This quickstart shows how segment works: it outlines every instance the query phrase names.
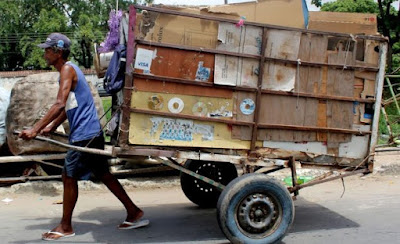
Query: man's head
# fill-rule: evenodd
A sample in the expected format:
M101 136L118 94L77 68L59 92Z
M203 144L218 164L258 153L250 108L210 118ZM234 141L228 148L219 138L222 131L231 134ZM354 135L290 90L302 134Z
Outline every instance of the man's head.
M67 60L68 57L70 53L70 47L71 43L70 39L66 36L60 33L51 33L47 38L45 42L38 45L38 47L42 48L46 50L51 49L55 52L62 52L62 58L66 60Z

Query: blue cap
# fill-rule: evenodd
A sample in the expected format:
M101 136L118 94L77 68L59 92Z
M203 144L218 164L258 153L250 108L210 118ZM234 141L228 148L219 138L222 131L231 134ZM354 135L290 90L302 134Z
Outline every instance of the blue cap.
M69 38L66 36L60 33L51 33L47 38L45 42L38 45L38 47L43 48L55 47L63 49L69 49L70 47L71 42Z

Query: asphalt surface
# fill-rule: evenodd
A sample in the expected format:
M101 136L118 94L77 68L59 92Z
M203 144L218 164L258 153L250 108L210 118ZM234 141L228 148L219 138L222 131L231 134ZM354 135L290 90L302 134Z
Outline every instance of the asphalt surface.
M296 216L292 227L281 243L319 243L398 243L400 239L400 217L400 178L398 171L400 163L397 156L388 155L377 167L377 173L363 177L357 176L346 178L343 183L339 180L303 189L295 203ZM177 177L169 176L162 179L140 179L123 181L129 195L145 211L145 215L151 222L148 227L135 230L119 230L115 227L124 220L125 214L123 208L117 199L100 185L87 182L80 184L80 193L73 220L76 236L66 239L57 241L57 243L218 243L229 243L219 228L216 218L216 209L200 209L188 200L181 191ZM10 199L8 203L0 201L0 243L44 243L40 238L42 233L56 226L62 214L61 189L58 182L39 182L20 184L0 189L0 200Z

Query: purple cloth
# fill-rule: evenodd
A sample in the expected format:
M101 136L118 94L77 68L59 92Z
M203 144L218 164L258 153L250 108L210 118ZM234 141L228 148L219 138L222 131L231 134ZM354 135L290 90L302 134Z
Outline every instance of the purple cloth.
M109 52L109 51L113 51L119 43L119 28L120 22L122 18L122 12L120 9L116 14L115 10L111 10L110 13L110 17L108 21L109 31L107 35L106 40L99 45L102 46L98 49L100 53Z

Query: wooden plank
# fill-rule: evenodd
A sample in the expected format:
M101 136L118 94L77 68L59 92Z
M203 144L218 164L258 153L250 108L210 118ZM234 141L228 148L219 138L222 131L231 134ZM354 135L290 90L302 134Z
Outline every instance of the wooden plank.
M327 127L327 102L325 101L319 101L318 104L318 110L317 126L323 127ZM322 94L326 95L327 93L327 80L328 68L323 66L322 71L322 80L319 92ZM326 142L327 140L327 134L318 132L317 135L317 141L321 141Z
M315 94L327 95L326 94L327 71L328 67L325 66L320 68L310 67L309 72L309 82L307 88L307 90ZM327 52L328 40L326 36L322 35L313 35L310 43L312 47L313 55L310 55L310 61L313 60L314 62L327 63L326 52ZM326 101L320 100L314 103L313 105L314 112L317 111L317 113L313 115L316 116L316 126L325 127L327 126L326 121ZM326 141L326 133L318 132L316 134L316 141Z
M178 78L187 79L199 82L207 82L212 83L214 76L214 55L212 54L191 51L187 51L162 47L157 47L142 45L138 45L137 52L138 54L140 50L150 50L152 57L151 64L148 71L141 69L135 68L134 72L141 73L150 73L155 75ZM136 55L135 67L139 60L140 56Z
M215 55L215 74L214 83L222 85L239 86L252 87L256 88L257 86L259 66L259 60L223 55ZM218 36L218 41L217 50L227 51L247 54L260 55L261 53L262 28L246 25L241 28L239 28L234 24L224 22L219 23Z
M131 101L132 90L128 89L128 88L132 87L133 83L133 77L131 76L132 70L132 63L133 65L136 49L135 36L136 16L136 9L132 4L129 8L129 26L131 27L128 31L128 37L126 59L127 57L126 64L126 71L123 92L122 90L123 95L123 99L121 121L119 139L119 145L123 147L129 144L129 138L130 116L129 106Z
M354 71L348 70L338 70L328 69L327 92L328 95L337 95L349 97L354 97ZM353 122L353 104L337 101L329 101L327 105L327 126L335 128L351 129ZM348 46L344 45L343 46L339 46L337 52L328 54L328 63L343 64L354 64L353 54L348 50ZM347 142L351 140L351 136L343 134L329 133L328 136L328 144L330 143L336 147L336 142ZM331 149L335 151L337 149Z
M265 56L269 58L279 58L291 60L297 60L299 52L300 45L301 33L293 31L286 31L268 30L267 37L268 42L265 51ZM294 90L294 87L296 75L296 65L290 64L279 63L274 61L269 61L265 63L265 71L263 75L263 79L262 88L265 89L277 90L286 91L290 91Z
M295 87L294 91L299 92L309 93L308 87L309 82L309 71L310 67L308 67L300 66L299 75L299 80L296 80ZM302 61L310 61L311 38L311 35L303 33L301 37L299 51L298 58Z
M326 57L326 53L328 42L328 37L321 35L313 35L310 41L312 56L310 53L310 62L325 62ZM309 67L309 77L307 87L307 93L320 94L321 92L322 83L324 82L323 71L325 67L317 68L313 67ZM321 102L315 99L307 98L305 106L306 106L306 111L304 119L304 125L317 126L322 126L318 123L320 114L315 112L319 109ZM318 141L318 133L314 133L308 138L312 137L314 141ZM326 113L324 112L321 116L325 117ZM326 125L325 123L321 125Z
M232 23L234 24L238 23L237 18L233 19L230 19L219 17L208 15L202 15L190 13L185 13L185 12L168 9L156 7L149 7L142 5L133 5L138 9L146 10L159 13L165 13L180 16L185 16L200 19ZM315 31L304 29L303 30L289 27L279 26L248 21L246 21L246 25L250 25L274 29L293 31L301 31L302 33L306 32L307 33L322 34L335 36L348 38L350 36L347 34L336 33L321 31ZM368 35L370 36L362 35L356 35L356 38L358 38L388 42L385 38L380 36L376 36Z
M313 67L304 67L299 63L296 69L296 79L294 93L302 92L311 93L308 89L310 82L309 71ZM311 39L312 39L310 34L302 34L300 42L299 52L298 57L301 61L310 61L311 57L310 58L312 48L311 43ZM295 121L303 125L317 125L315 124L309 124L308 115L310 115L309 111L313 109L311 101L318 101L314 99L310 99L306 98L301 100L297 98L297 102L296 106L304 108L304 113L301 117L300 113L297 118L303 121ZM305 141L312 140L313 142L313 137L315 137L315 132L287 131L287 130L282 132L293 136L293 141Z
M188 95L198 96L213 97L228 98L232 98L233 92L232 90L222 88L210 87L206 87L193 85L176 83L160 81L147 79L136 78L134 81L134 86L137 91L153 92L168 93Z
M259 61L254 59L243 58L224 55L215 54L215 77L214 82L219 85L238 86L256 88L257 86L259 66Z
M218 118L232 120L233 103L233 99L199 96L185 95L169 93L160 93L137 91L132 93L131 106L133 108L163 112L174 114L183 114L203 117ZM172 106L176 104L181 106L176 107Z
M275 96L262 94L261 101L262 106L267 108L260 111L260 123L298 124L302 124L302 116L298 110L304 111L305 98ZM280 58L292 60L298 60L300 45L307 49L300 55L305 59L309 59L309 53L307 35L301 43L302 34L300 32L268 30L267 35L267 44L265 50L265 56L271 58ZM296 82L300 77L300 68L299 64L295 65L291 64L284 64L273 61L269 61L264 64L264 70L262 88L265 89L283 91L294 91ZM264 130L257 134L258 139L280 139L284 141L292 141L299 136L294 135L295 131ZM302 69L302 77L305 84L307 77L307 69ZM299 83L298 90L300 89L301 83Z
M135 113L131 113L131 120L136 123L131 123L129 130L129 140L130 144L164 146L191 147L218 148L237 149L250 149L250 142L237 140L231 138L231 127L225 124L221 123L172 118L153 115Z
M248 114L252 111L249 108L251 101L255 103L256 99L256 95L255 93L245 92L237 92L233 95L236 101L234 101L234 118L236 118L236 120L243 121L253 122L254 120L254 113ZM232 138L235 139L247 140L251 140L252 133L252 129L248 126L234 126L236 125L232 126Z
M354 81L354 86L353 97L356 98L361 98L362 91L364 90L364 79L359 78L355 78ZM366 106L364 105L366 104L361 104L358 102L354 102L353 105L353 110L354 114L353 119L353 124L360 124L360 109L362 105Z
M379 47L380 43L377 41L370 40L366 40L365 43L365 49L364 62L369 65L371 65L371 64L376 67L378 67L379 63ZM375 79L376 78L372 79L375 80Z
M295 125L304 126L304 117L306 106L299 106L299 104L305 104L306 98L287 97L276 95L263 95L261 98L261 104L264 104L265 109L260 114L260 118L259 122L262 124L274 124L291 125ZM291 130L267 130L263 129L258 135L258 140L283 141L301 141L305 140L310 141L314 141L316 140L314 132L305 132L303 131L299 132Z
M358 78L364 79L375 80L376 78L377 72L365 71L360 71L356 70L355 73L355 77Z
M336 128L351 129L353 122L353 104L344 104L343 102L329 101L327 108L327 124L329 128ZM335 133L328 133L328 143L347 142L351 140L351 136L350 135Z

